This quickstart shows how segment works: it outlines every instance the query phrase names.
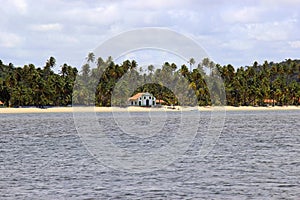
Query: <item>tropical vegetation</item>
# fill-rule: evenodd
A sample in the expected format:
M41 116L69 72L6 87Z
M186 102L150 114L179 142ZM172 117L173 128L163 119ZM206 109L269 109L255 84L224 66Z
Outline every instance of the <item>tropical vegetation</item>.
M12 63L4 64L0 59L0 100L8 107L31 106L41 107L48 106L87 105L106 106L127 106L127 98L138 92L149 92L167 104L180 105L198 105L202 106L213 105L252 106L279 105L298 105L300 101L300 60L293 60L289 59L277 63L265 61L262 65L255 61L251 66L234 67L230 64L222 66L206 58L196 65L196 61L192 58L184 65L178 66L174 63L164 62L160 68L150 65L145 68L139 66L135 60L126 60L118 64L114 62L112 57L108 57L105 61L102 57L96 58L93 53L89 53L86 62L79 72L76 67L65 64L61 65L59 72L54 72L53 68L56 64L56 60L53 56L48 59L43 67L37 67L33 64L29 64L22 67L15 67Z

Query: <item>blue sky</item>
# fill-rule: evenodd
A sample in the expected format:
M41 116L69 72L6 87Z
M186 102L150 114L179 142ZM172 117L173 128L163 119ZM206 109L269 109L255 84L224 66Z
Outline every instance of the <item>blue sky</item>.
M43 66L45 62L51 55L57 59L57 69L64 63L80 67L88 53L93 50L100 44L113 36L129 30L147 27L159 27L168 28L193 39L204 48L212 60L223 65L230 63L236 67L252 64L254 60L261 63L265 60L274 61L280 61L288 58L297 59L300 55L300 0L233 0L229 1L217 0L153 0L149 1L135 0L113 1L103 0L99 1L85 0L15 0L7 1L1 0L0 10L1 14L0 23L0 59L5 63L12 62L17 66L32 63L38 66Z

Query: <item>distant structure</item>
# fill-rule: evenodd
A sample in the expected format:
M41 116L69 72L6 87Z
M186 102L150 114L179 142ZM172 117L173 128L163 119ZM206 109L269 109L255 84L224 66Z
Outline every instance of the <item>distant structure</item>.
M129 105L132 106L138 106L147 107L156 106L156 98L151 94L147 92L145 93L138 93L128 99Z
M160 99L156 99L156 105L159 105L157 104L162 105L166 105L166 102L164 100Z
M264 99L264 101L263 101L267 106L274 105L278 102L277 101L273 99Z

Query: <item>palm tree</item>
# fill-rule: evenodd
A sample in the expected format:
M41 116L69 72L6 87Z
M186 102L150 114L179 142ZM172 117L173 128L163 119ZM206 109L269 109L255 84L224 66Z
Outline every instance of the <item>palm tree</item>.
M154 67L153 65L149 65L147 69L149 69L147 70L151 72L149 73L153 73Z
M192 67L195 63L195 62L194 58L190 58L188 62L190 65L190 73L192 71Z
M204 58L202 61L202 65L206 67L208 67L210 62L209 58Z
M88 64L89 62L92 63L95 61L95 56L93 52L89 52L91 53L88 53L87 59L86 57Z
M90 70L91 72L90 67L90 65L87 63L83 65L82 68L82 76L88 78L89 74L90 76Z
M138 66L136 61L134 60L131 61L130 70L135 70L137 67Z
M177 68L177 65L175 63L171 63L171 68L173 72L175 72Z
M49 59L50 60L47 60L46 65L47 67L47 65L52 68L56 65L56 59L55 58L51 56Z
M68 65L65 63L61 68L61 72L63 79L65 77L67 73Z

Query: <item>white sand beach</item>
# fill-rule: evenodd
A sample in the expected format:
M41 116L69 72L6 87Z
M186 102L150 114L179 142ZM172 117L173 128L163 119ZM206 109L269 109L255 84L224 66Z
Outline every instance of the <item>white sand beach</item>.
M225 109L227 111L261 111L278 110L300 110L300 106L282 106L266 107L262 107L244 106L236 107L232 106L216 107L212 107L206 106L208 107L199 107L197 108L201 111L208 111L212 110Z
M54 107L43 109L31 107L32 108L0 108L0 114L17 113L61 113L68 112L66 113L77 112L154 112L158 111L175 112L196 110L203 111L225 110L228 111L258 111L281 110L300 110L300 106L286 106L264 107L255 107L247 106L235 107L231 106L217 107L210 106L202 107L186 107L176 106L172 109L171 107L154 108L140 107L135 107L133 106L131 107L122 108L118 107Z

